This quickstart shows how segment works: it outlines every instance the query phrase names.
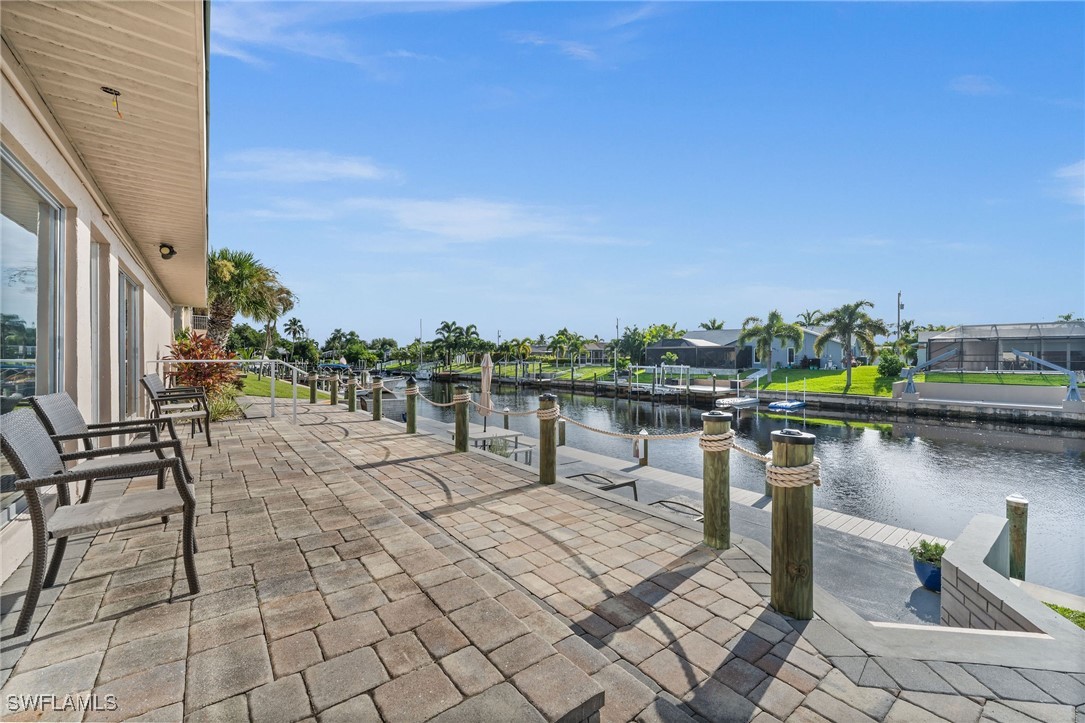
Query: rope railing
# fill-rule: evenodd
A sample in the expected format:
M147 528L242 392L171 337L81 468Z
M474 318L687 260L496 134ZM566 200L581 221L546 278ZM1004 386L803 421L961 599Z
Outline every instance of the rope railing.
M472 399L471 403L477 408L480 413L487 414L491 413L502 414L512 417L529 416L536 416L536 410L525 410L521 411L503 410L487 407Z

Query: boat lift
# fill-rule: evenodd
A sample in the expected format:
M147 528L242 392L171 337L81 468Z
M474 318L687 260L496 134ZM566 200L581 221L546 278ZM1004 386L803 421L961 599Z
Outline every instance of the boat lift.
M1053 370L1067 375L1068 379L1068 390L1067 395L1064 401L1073 401L1078 402L1082 401L1077 385L1076 373L1069 369L1062 367L1038 357L1020 351L1016 349L1010 349L1015 356L1024 358L1035 363Z
M949 359L955 356L959 353L959 349L955 347L946 352L935 357L919 365L913 367L909 367L902 371L902 376L906 376L907 382L904 391L905 394L916 394L917 390L915 386L914 377L915 373L926 369L936 364Z

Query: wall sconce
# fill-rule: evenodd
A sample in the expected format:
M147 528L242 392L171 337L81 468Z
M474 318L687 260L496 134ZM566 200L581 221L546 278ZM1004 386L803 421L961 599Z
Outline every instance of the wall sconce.
M164 260L172 258L176 255L176 251L172 245L166 243L162 243L159 247L159 251L161 256Z

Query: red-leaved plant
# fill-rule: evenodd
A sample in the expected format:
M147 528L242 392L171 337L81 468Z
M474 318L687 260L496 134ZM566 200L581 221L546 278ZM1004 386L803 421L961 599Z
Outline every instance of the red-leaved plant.
M242 389L241 375L238 366L231 363L180 363L171 365L166 377L176 386L204 386L209 399L220 396L227 388ZM170 355L165 357L166 360L231 360L237 358L235 354L226 350L206 335L197 335L193 330L186 335L182 335L170 345Z

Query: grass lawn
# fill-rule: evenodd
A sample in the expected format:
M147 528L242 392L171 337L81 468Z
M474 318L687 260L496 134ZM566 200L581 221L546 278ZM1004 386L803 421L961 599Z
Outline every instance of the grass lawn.
M1056 612L1065 617L1078 626L1085 629L1085 611L1080 611L1050 603L1043 603Z
M761 388L773 391L784 391L786 377L788 393L801 397L805 380L807 393L843 394L890 397L892 393L892 385L897 379L878 376L876 366L869 365L852 368L852 383L850 389L845 390L846 378L846 370L820 370L778 369L773 372L771 385L767 383L767 377L760 380Z
M271 397L270 378L266 376L258 380L257 375L249 373L243 380L242 394L255 397ZM276 383L276 399L292 398L291 385L289 381L278 379ZM298 384L298 400L309 400L309 389L307 385ZM318 391L318 398L330 399L330 395L326 392Z
M1038 374L1006 374L995 372L930 372L925 374L916 374L916 381L948 383L996 384L1038 386L1065 386L1068 382L1065 374L1050 373Z

